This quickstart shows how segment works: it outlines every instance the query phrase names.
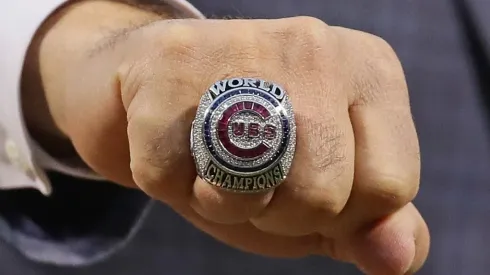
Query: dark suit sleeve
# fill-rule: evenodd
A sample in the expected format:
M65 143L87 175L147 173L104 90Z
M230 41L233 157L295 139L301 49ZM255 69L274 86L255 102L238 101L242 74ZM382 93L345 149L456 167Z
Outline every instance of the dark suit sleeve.
M58 173L48 172L49 177L53 185L53 193L49 198L34 190L24 190L0 191L0 238L32 260L57 265L85 265L104 259L126 243L137 229L140 222L144 217L151 204L150 199L140 191L129 189L107 182L91 181L75 178Z

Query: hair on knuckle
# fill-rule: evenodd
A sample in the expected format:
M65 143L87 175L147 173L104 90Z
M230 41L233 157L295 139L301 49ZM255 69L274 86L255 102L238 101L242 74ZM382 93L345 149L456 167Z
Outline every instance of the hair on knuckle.
M309 137L304 142L308 143L309 156L311 154L311 164L314 169L323 172L334 168L338 170L338 168L343 166L346 161L346 149L347 145L345 139L345 133L338 127L334 121L320 122L322 123L301 116L297 116L298 124L303 124L302 128L307 132L300 134L305 137ZM343 173L339 170L339 174Z

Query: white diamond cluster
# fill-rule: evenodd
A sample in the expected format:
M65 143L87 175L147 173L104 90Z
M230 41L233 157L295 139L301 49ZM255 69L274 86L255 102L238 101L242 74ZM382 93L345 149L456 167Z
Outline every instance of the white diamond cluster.
M199 175L203 175L205 171L206 166L210 159L210 155L207 149L203 140L203 128L205 116L207 108L211 105L212 101L208 94L202 96L197 112L196 117L193 123L191 135L191 151L193 154L195 160L197 171Z
M289 120L290 128L290 138L288 146L284 155L281 161L283 171L284 175L288 175L292 163L295 151L296 145L296 126L294 114L293 110L292 105L287 95L283 102L286 114Z

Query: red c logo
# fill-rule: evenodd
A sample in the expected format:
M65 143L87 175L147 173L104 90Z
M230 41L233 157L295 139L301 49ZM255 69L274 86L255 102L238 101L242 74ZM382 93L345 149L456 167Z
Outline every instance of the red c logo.
M230 140L229 129L231 126L231 133L234 138L245 138L249 140L253 140L260 139L260 141L269 140L274 140L277 136L277 128L272 124L266 124L262 125L256 122L232 121L232 118L236 115L243 112L248 112L259 118L263 121L267 120L271 116L269 111L261 105L255 102L244 101L246 102L239 102L234 104L224 111L222 116L218 123L218 138L225 149L230 153L238 157L246 159L255 158L264 154L264 153L271 148L263 142L260 142L255 148L242 148L236 145Z

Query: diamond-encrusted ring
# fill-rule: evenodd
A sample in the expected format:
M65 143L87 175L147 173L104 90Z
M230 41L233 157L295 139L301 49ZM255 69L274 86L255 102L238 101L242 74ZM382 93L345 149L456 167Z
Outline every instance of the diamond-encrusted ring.
M191 139L191 149L196 165L198 175L204 180L216 187L231 191L248 193L268 190L278 186L286 177L290 169L296 146L296 128L293 110L290 101L283 88L271 82L252 78L234 78L216 82L201 98L196 117L192 124Z

